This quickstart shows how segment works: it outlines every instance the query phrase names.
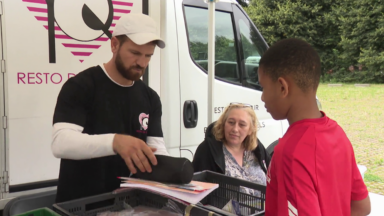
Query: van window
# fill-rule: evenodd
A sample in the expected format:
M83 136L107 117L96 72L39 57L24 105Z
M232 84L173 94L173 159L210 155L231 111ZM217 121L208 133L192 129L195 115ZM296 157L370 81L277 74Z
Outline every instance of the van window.
M240 75L237 58L237 54L233 24L231 14L226 12L216 11L215 18L215 31L216 35L215 44L215 74L216 78L220 78L233 83L240 83ZM207 9L191 7L185 6L185 13L187 29L189 40L189 47L191 55L194 61L203 68L206 72L208 68L208 24L209 18Z
M241 37L241 41L243 53L243 60L245 68L244 75L244 82L245 80L244 86L247 87L259 90L263 90L259 84L258 79L258 74L259 62L263 53L265 52L266 46L259 34L253 25L242 12L239 11L240 19L238 19L238 24Z

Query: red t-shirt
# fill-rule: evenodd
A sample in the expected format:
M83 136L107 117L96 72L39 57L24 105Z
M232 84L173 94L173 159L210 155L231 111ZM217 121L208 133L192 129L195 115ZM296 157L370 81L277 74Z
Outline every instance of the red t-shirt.
M329 118L323 113L324 117L316 119L307 119L296 122L290 126L286 133L275 148L273 157L268 169L267 178L266 203L265 216L301 216L305 215L318 216L332 216L336 215L341 216L350 216L350 200L362 200L368 196L368 192L360 173L357 167L352 146L343 129L334 121Z

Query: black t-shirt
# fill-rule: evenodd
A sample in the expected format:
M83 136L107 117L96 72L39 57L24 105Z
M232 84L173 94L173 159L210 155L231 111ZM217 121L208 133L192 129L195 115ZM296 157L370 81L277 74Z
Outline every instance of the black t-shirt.
M135 82L133 86L129 87L120 86L113 82L106 74L100 66L95 66L81 72L74 77L70 78L63 86L59 94L54 114L53 124L60 122L76 124L84 128L83 133L92 135L113 133L130 135L146 141L147 136L159 137L163 137L161 125L161 103L158 94L140 80ZM120 180L116 177L121 176L129 176L130 172L123 159L118 155L83 160L77 160L61 159L58 188L57 191L57 202L62 202L88 196L95 195L112 191L120 187Z

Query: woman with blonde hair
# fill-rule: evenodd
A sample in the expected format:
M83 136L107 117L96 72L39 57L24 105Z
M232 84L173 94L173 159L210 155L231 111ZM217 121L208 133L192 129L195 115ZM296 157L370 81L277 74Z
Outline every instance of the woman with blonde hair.
M207 170L224 174L233 177L238 178L257 183L262 185L266 185L266 173L270 161L270 157L261 143L257 140L258 121L255 113L251 105L238 103L231 103L225 110L212 128L213 123L208 128L206 133L212 132L213 136L206 136L205 140L200 144L196 151L193 161L194 171L197 172Z

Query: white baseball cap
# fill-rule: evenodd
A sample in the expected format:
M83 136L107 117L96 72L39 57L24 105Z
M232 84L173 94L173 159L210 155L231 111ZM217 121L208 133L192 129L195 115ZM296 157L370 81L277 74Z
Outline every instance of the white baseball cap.
M155 21L147 15L139 13L130 13L122 16L117 22L114 30L112 36L126 35L130 39L136 44L143 45L156 40L158 47L163 48L165 47L165 42L161 39L157 33L157 29Z

